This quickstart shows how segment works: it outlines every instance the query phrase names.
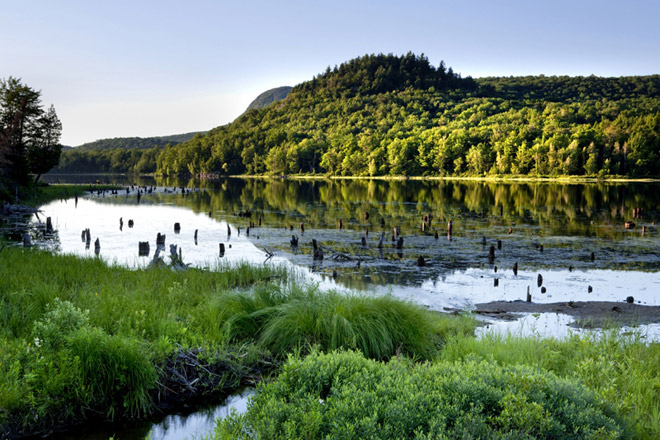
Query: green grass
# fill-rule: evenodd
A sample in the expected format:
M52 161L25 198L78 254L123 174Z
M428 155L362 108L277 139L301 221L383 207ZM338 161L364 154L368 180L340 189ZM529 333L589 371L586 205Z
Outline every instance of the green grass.
M297 276L282 267L242 265L216 267L211 271L194 269L174 271L167 267L133 270L75 256L57 256L40 250L11 247L0 253L0 426L0 437L21 432L47 432L58 424L72 424L88 418L110 420L142 417L152 412L158 395L171 393L170 377L176 356L193 354L206 366L186 370L187 374L199 375L203 395L227 392L242 381L245 375L277 366L270 358L285 359L290 351L307 352L313 345L324 349L355 348L374 358L391 358L398 351L424 360L435 355L440 345L455 335L473 331L474 321L439 315L390 297L347 296L336 293L322 293L312 286L301 286Z

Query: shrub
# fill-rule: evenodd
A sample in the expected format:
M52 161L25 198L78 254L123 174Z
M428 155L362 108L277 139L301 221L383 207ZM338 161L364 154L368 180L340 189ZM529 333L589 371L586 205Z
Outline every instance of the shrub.
M340 352L321 354L315 352L305 359L290 358L276 381L260 387L244 415L233 414L217 426L216 433L217 438L371 438L375 439L408 438L501 438L519 439L548 438L586 439L622 438L625 434L622 423L612 409L598 400L595 394L577 382L559 378L553 374L521 366L502 367L490 362L468 361L413 364L410 360L397 358L386 364L370 360L355 352Z

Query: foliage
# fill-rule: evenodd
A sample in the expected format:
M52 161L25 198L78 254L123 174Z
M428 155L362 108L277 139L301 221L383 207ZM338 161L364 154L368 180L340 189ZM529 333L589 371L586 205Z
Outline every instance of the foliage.
M30 174L36 174L34 182L38 181L41 174L48 171L58 163L61 150L59 142L62 127L52 104L46 112L42 109L40 99L41 92L35 90L24 84L18 78L10 77L5 80L0 80L0 183L26 187L30 182ZM4 191L0 191L0 195L4 195Z
M545 339L538 337L526 337L489 335L479 340L458 336L445 343L440 357L443 361L456 362L466 358L491 362L506 366L527 366L544 369L564 378L580 381L616 408L618 413L625 417L635 433L635 438L650 439L660 438L660 343L647 341L638 333L627 336L612 331L601 335L572 336L564 340Z
M163 150L157 159L158 173L166 175L287 174L320 173L341 176L421 175L426 176L542 175L549 176L572 175L600 177L609 175L660 176L658 156L660 149L660 76L610 78L588 77L536 77L463 79L442 65L435 69L424 56L407 55L401 56L370 55L352 60L295 87L281 104L247 112L231 124L213 129L205 135Z
M491 362L461 361L453 363L413 364L409 360L396 358L386 364L365 359L361 354L353 352L337 352L329 354L313 353L305 359L291 357L275 382L262 386L252 400L245 415L232 414L218 426L216 438L368 438L379 439L402 438L512 438L520 439L551 438L584 439L623 438L625 433L622 421L611 408L584 386L573 380L562 379L551 373L523 366L503 367Z
M75 151L97 151L121 149L131 150L135 149L140 150L144 150L152 148L156 146L162 147L168 144L175 145L191 139L198 134L203 134L206 132L192 132L167 136L151 137L142 138L140 137L133 137L115 138L101 139L83 144L74 148Z

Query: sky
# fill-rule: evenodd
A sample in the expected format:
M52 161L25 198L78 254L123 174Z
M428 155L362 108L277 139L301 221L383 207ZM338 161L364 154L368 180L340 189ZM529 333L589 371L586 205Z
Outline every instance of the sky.
M72 147L101 138L159 136L205 130L231 122L263 91L285 85L295 86L332 67L359 56L372 53L425 54L435 67L442 61L464 76L575 75L619 76L660 74L660 0L564 0L388 1L337 0L321 2L310 1L112 0L0 0L0 78L17 77L34 89L41 90L44 108L53 103L63 125L61 143Z

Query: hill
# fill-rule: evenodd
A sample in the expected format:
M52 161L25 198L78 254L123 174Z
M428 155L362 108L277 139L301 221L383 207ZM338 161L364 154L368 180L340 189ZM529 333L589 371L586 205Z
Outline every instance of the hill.
M435 67L424 56L369 55L349 61L293 88L281 105L246 112L234 122L173 148L164 149L158 159L158 172L165 175L184 173L199 174L283 174L316 173L359 176L408 175L431 176L466 175L478 176L511 174L603 176L607 175L648 176L660 173L660 75L611 78L594 77L538 76L472 79L460 77L442 63Z
M156 146L164 146L168 144L175 145L189 140L198 134L203 134L206 132L192 132L190 133L178 134L167 136L140 138L142 137L129 137L101 139L91 142L83 144L74 148L79 151L104 150L119 148L130 149L147 149Z
M287 86L275 88L266 91L261 94L250 103L245 112L252 110L256 110L264 108L268 106L274 102L280 101L286 98L293 87Z
M405 55L367 55L326 70L308 81L294 87L280 104L250 109L234 121L174 146L145 150L102 152L82 158L74 168L82 164L114 171L138 170L166 175L188 174L205 176L247 174L322 174L344 176L476 176L495 175L660 176L660 75L612 78L595 77L535 76L473 79L456 74L442 62L434 67L425 56L409 53ZM266 104L269 99L267 91L263 100L255 100ZM63 153L63 161L72 155Z

